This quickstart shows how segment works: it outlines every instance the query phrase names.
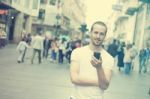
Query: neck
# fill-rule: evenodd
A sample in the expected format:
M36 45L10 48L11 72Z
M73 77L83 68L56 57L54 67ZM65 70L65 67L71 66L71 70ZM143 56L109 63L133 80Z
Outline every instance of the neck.
M101 46L96 46L90 43L89 46L90 49L95 52L98 52L102 50L102 46L100 45Z

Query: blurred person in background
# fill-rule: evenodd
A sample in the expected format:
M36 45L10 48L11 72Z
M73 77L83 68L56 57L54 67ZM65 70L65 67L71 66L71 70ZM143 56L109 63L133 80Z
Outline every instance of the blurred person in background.
M140 52L139 53L139 72L140 74L143 69L144 69L144 73L145 72L147 71L146 64L146 49L145 48L141 48Z
M22 39L19 43L17 47L17 51L19 52L19 56L17 62L20 63L24 62L24 58L26 51L27 48L29 47L27 43L26 42L25 38L22 38Z
M117 56L118 60L117 65L119 69L120 72L121 68L123 68L124 66L124 61L123 63L124 57L124 46L122 42L120 42L118 49L118 58Z
M41 61L41 54L43 47L43 39L41 35L41 32L38 32L34 38L33 37L32 44L33 52L31 60L31 64L33 64L34 58L36 54L37 52L38 54L38 62L40 65Z
M49 38L51 37L45 36L43 43L43 57L47 59L49 52L50 47L51 49L51 44L52 40Z

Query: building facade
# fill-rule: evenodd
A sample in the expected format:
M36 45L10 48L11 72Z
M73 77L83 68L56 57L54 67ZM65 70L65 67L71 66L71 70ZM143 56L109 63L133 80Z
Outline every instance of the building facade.
M81 3L82 5L84 4L79 1L81 0L41 0L40 2L40 6L39 15L38 17L34 19L33 26L33 30L31 31L35 32L40 30L41 31L44 33L47 33L45 32L49 31L53 34L51 35L58 36L65 35L70 36L71 32L74 31L78 31L79 26L82 24L85 18L85 16L82 6L81 8Z
M33 17L37 17L38 16L39 8L39 0L1 0L0 3L0 7L1 5L0 9L2 10L6 10L7 12L7 14L5 14L5 21L4 19L0 19L4 21L5 26L4 30L6 31L7 35L8 41L12 42L16 42L20 41L22 35L22 31L25 31L27 33L31 33L32 23L32 19ZM2 14L1 16L3 16Z
M84 4L84 0L64 0L64 4L63 2L64 5L62 9L63 15L69 19L70 20L69 24L70 22L70 28L71 36L73 36L78 35L75 37L79 36L77 37L81 38L82 34L79 30L80 25L84 23L86 18L85 13L85 8L86 8Z
M115 17L117 18L114 18L114 30L113 30L115 37L116 38L127 43L132 43L134 42L139 49L143 47L146 47L146 42L148 38L149 37L150 37L149 31L150 33L150 27L149 29L150 23L149 18L148 18L150 14L149 15L150 10L149 8L150 2L146 0L117 0L119 1L115 4L121 6L119 10L118 11L118 6L116 11L116 9L114 9Z

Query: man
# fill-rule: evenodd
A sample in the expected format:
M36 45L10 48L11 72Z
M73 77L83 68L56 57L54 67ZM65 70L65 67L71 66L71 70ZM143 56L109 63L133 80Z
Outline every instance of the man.
M114 56L112 57L116 57L116 56L118 52L117 49L118 51L118 46L116 38L115 40L114 38L112 42L108 47L108 51L107 49L108 53L110 53L110 55Z
M41 32L37 33L35 37L33 39L32 44L33 50L33 54L31 60L31 64L33 64L33 61L36 53L38 53L38 60L40 65L41 61L41 52L43 48L43 38L41 37L41 33L39 33Z
M99 21L97 21L92 25L90 33L90 38L91 40L89 44L83 47L73 50L71 57L71 61L70 74L72 83L75 85L75 89L73 95L74 98L72 99L102 99L104 90L105 90L108 88L111 78L112 74L112 70L114 66L114 60L112 56L102 48L102 44L105 38L107 31L107 27L103 22ZM99 59L97 59L93 56L94 52L98 52L101 53L101 58Z
M44 56L47 60L49 49L51 48L51 44L52 40L50 40L50 38L45 36L45 38L43 42L43 58Z
M136 59L138 55L139 50L138 52L137 48L137 46L136 48L134 41L132 45L131 52L133 57L131 65L132 71L134 69L134 65L137 60Z
M146 41L146 60L145 71L144 72L146 73L150 67L150 39L149 37Z

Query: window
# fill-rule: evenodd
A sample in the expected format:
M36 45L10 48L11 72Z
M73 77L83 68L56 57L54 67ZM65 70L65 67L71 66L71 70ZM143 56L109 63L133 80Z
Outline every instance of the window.
M13 0L12 2L19 4L20 2L20 0Z
M47 0L40 0L41 5L42 4L46 4L47 2Z
M30 1L26 0L25 1L25 7L28 8L29 8L30 4Z
M45 15L45 10L44 9L40 9L38 18L40 19L44 19Z
M32 7L34 9L38 9L38 0L33 0Z
M51 0L49 1L50 5L56 5L56 0Z

